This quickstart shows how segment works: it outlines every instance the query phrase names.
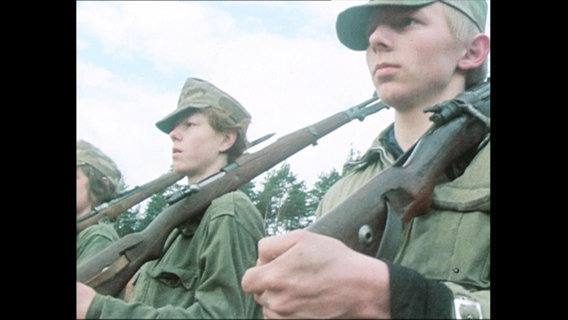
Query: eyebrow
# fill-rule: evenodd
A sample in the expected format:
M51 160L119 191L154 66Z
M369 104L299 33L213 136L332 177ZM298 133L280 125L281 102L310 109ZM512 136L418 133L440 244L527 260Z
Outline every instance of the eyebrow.
M424 7L428 6L429 4L424 5L410 7L395 5L386 5L382 7L376 8L370 13L367 22L366 33L368 37L376 26L380 23L384 23L390 25L396 22L396 19L409 17L413 15Z

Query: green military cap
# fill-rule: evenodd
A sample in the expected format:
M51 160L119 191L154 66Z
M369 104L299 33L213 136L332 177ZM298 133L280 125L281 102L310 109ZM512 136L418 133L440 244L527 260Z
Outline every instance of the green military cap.
M85 165L89 165L96 169L110 180L114 187L118 190L121 185L119 184L122 175L114 161L105 154L99 149L90 143L80 139L77 143L77 166Z
M188 78L183 87L178 102L177 108L155 124L163 132L168 133L172 131L180 117L184 112L190 108L197 108L214 107L226 111L236 124L245 119L251 119L250 115L239 102L229 95L212 84L204 80L195 78Z
M367 3L362 5L352 7L345 10L339 14L336 23L336 30L339 40L347 47L354 50L365 50L368 46L367 24L371 13L378 7L387 5L402 6L420 6L439 1L461 12L474 22L474 23L481 32L484 33L487 15L487 2L484 0L371 0Z

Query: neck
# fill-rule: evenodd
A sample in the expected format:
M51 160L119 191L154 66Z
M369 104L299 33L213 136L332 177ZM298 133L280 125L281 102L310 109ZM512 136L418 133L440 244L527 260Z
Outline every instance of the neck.
M216 161L212 163L204 170L197 172L190 173L186 175L188 184L192 184L197 183L208 177L217 173L224 167L228 165L226 157L219 157Z
M414 110L405 112L395 112L394 125L394 133L397 142L403 151L407 151L430 127L432 123L429 119L430 115L423 112L424 111L418 108Z
M77 213L77 218L79 218L85 215L91 211L92 210L92 206L88 206L84 207L81 211L81 208Z
M425 108L433 106L444 101L451 100L464 90L465 82L456 80L449 82L447 86L442 90L429 96L423 95L420 104L408 105L402 108L395 108L394 121L394 131L396 140L403 151L407 150L431 127L432 123L429 119L432 114L424 112Z

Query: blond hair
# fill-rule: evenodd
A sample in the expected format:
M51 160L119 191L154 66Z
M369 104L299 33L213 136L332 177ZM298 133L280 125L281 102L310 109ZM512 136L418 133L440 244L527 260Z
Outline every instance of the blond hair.
M455 36L456 40L466 45L471 42L474 37L479 33L479 30L473 22L465 15L452 7L446 5L444 8L445 15L451 32ZM486 59L481 66L466 73L466 89L485 80L488 74L488 69L489 59Z

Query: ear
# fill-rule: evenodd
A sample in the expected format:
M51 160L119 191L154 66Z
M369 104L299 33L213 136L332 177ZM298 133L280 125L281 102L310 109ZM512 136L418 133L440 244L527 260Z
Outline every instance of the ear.
M101 180L102 180L103 183L107 188L110 184L110 179L108 177L104 176L103 176Z
M228 131L230 132L223 133L223 135L221 143L219 147L219 151L221 152L225 152L231 148L234 144L237 138L237 132L235 131Z
M489 53L490 44L488 36L484 34L479 34L475 36L465 54L458 63L458 67L463 70L469 70L474 69L482 65L485 60L486 60Z

